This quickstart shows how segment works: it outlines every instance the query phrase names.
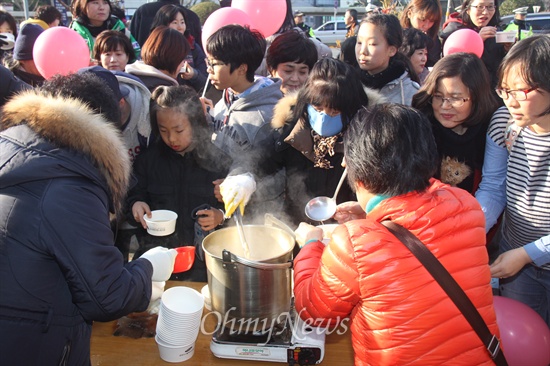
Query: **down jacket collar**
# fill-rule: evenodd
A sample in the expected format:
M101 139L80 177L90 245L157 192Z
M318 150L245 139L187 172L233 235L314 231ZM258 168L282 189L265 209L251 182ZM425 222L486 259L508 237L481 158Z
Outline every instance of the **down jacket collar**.
M286 96L281 99L276 105L274 109L274 115L272 121L272 128L280 128L287 124L291 122L292 118L292 113L293 109L296 104L297 100L297 92L286 95ZM364 89L368 97L369 101L368 106L383 103L385 102L385 97L377 91L366 87L362 89Z
M313 140L311 136L311 129L309 125L300 119L293 127L289 135L284 137L284 141L292 146L299 151L306 152L311 152L313 149ZM274 109L274 115L271 123L273 128L278 129L283 127L292 123L292 113L297 101L297 92L286 95L276 105ZM379 92L369 88L365 87L364 88L369 100L368 106L383 103L386 101L385 97ZM311 160L314 154L309 153L305 155Z
M66 164L78 171L74 174L84 175L104 186L106 185L112 201L112 209L119 214L128 188L131 165L128 154L116 127L107 121L100 115L95 113L79 100L42 95L36 90L30 90L12 98L3 108L0 123L0 132L15 143L29 150L47 149L49 145L39 144L35 141L19 140L18 136L10 135L6 130L12 127L25 125L36 134L55 146L67 149L71 152L68 156L63 156L64 162L56 161L60 165ZM2 186L8 185L11 180L6 177L16 175L14 171L20 167L15 162L2 168ZM81 154L92 162L97 170L85 168L74 156L74 152ZM32 172L26 172L27 175L36 175L36 178L44 178L46 167ZM43 151L47 155L62 156L63 152L55 151ZM31 159L33 154L27 154L27 159Z

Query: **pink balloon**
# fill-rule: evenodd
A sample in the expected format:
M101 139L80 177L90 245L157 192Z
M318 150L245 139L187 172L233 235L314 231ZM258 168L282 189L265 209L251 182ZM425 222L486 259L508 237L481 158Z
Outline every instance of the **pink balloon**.
M202 32L202 45L206 48L207 41L210 36L222 27L231 24L236 24L244 26L246 25L250 26L251 22L250 18L246 13L241 10L230 7L225 7L217 10L212 13L206 20L203 27Z
M239 9L248 14L252 23L251 28L260 31L264 37L268 37L275 33L282 26L287 10L287 5L285 0L233 0L230 7Z
M452 33L447 39L444 44L443 52L444 56L446 56L455 53L462 52L473 53L480 57L482 56L484 49L484 45L483 41L478 33L473 30L469 29L461 29Z
M76 71L81 68L89 66L90 60L90 54L88 46L84 38L75 31L65 27L52 27L41 33L36 40L33 49L33 58L37 68L40 73L45 79L49 79L56 74L66 75Z
M501 337L501 345L509 366L548 366L550 363L550 329L540 315L528 306L518 301L512 299L499 296L494 296L494 306Z

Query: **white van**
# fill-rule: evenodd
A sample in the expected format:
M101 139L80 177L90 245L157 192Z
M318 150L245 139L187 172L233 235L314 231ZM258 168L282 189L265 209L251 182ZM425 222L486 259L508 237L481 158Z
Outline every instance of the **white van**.
M337 41L344 41L347 31L345 23L342 19L337 21L330 21L325 23L316 29L314 29L314 35L318 40L327 45L336 45Z

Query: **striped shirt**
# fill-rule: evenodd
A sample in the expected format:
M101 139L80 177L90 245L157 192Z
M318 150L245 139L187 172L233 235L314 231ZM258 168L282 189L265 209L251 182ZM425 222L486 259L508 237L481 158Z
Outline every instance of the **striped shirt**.
M550 234L550 133L538 134L527 128L522 128L510 149L506 179L506 217L503 232L504 237L511 249L520 247ZM489 137L501 147L505 147L505 137L508 122L507 118L494 118L488 130ZM543 268L550 269L550 264L545 264Z

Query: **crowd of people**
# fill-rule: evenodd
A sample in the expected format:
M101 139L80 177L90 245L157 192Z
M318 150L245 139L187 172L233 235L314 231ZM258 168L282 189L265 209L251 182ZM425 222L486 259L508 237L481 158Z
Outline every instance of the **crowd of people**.
M499 15L497 0L468 0L442 25L442 10L438 0L411 0L399 17L373 12L361 20L353 8L346 12L347 35L337 59L315 38L300 12L292 12L290 1L282 28L267 40L259 31L235 24L217 29L203 45L198 15L172 0L147 3L137 10L129 26L115 16L110 0L77 0L72 4L73 22L65 25L82 36L90 50L90 65L74 73L44 79L33 61L33 46L41 32L58 25L62 15L47 5L18 27L9 13L0 12L0 203L0 353L7 364L88 364L91 322L110 320L144 309L162 293L165 280L207 281L207 272L200 238L233 222L229 218L239 212L246 223L263 223L265 213L275 214L295 230L300 249L294 264L294 300L300 315L326 325L350 316L356 364L493 364L491 355L452 301L401 242L381 224L389 219L413 233L437 257L468 295L492 333L499 337L490 278L500 279L499 293L527 304L550 324L550 34L529 35L509 46L495 41ZM325 247L322 230L304 214L304 207L312 197L332 196L345 169L349 176L336 198L339 205L332 221L340 224ZM471 53L441 54L448 35L464 27L479 32L485 47L481 58ZM178 213L175 233L160 237L147 235L145 217L162 208ZM197 255L192 270L175 275L171 273L179 246L195 246ZM130 242L139 244L131 259L128 254ZM25 352L21 346L30 344L35 352Z

